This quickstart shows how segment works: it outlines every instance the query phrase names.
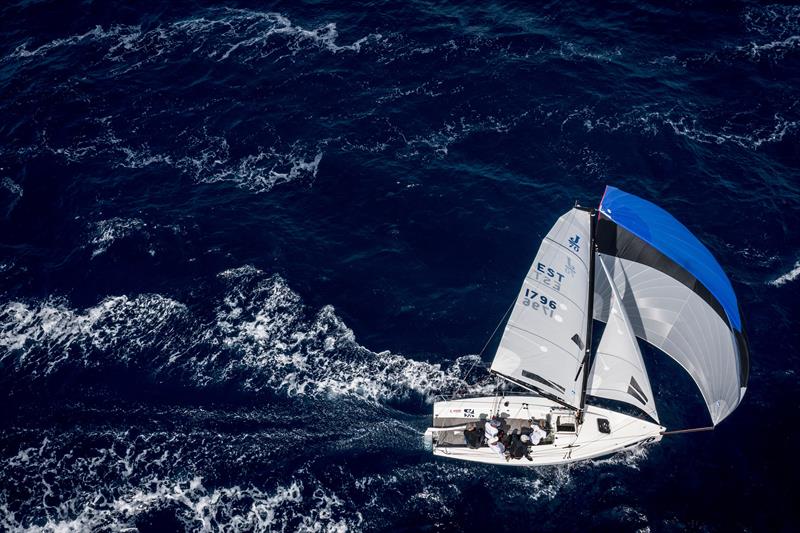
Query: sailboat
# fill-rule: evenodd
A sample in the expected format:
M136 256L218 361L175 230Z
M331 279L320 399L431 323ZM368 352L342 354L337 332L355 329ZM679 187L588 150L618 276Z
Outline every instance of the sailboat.
M436 456L484 463L521 466L550 465L592 459L658 442L664 435L712 429L735 410L745 395L749 370L749 352L739 304L729 279L711 253L690 231L665 210L646 200L608 185L597 209L577 206L561 216L543 240L512 307L490 370L517 393L502 391L492 396L447 398L433 404L433 424L425 433L425 442ZM711 426L669 431L659 421L658 410L637 337L674 359L694 380L707 407ZM516 459L495 442L508 443L515 438L528 444L523 458ZM592 338L594 321L606 323L595 351ZM499 431L503 439L484 439Z

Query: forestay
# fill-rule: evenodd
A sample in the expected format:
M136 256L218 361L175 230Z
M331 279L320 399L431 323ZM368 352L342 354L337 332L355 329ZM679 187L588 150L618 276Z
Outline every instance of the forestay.
M635 335L667 353L689 373L701 391L714 424L718 424L738 406L745 392L749 368L747 344L736 297L727 277L709 251L681 224L665 211L651 203L608 186L601 204L596 236L598 247L597 262L607 265L613 284L621 298ZM609 319L612 288L605 276L596 275L594 318L603 322Z
M524 280L491 367L492 371L525 386L548 394L576 408L580 402L580 386L583 374L578 372L583 359L587 326L588 287L590 248L590 214L576 207L561 217L546 236Z
M599 344L589 378L587 392L591 395L627 403L641 409L658 423L659 419L649 379L631 324L620 297L614 285L609 283L610 291L608 321ZM602 277L607 280L611 280L609 272L603 260L598 260L600 268L596 268L596 277Z

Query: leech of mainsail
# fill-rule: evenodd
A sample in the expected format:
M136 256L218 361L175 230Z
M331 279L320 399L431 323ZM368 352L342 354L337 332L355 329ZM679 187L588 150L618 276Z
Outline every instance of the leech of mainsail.
M596 261L602 268L596 269L598 277L604 277L609 283L611 296L609 304L608 322L599 343L590 373L587 393L591 395L627 403L640 409L658 423L659 419L648 375L629 319L606 265L609 258L598 257Z
M586 338L589 288L590 234L591 228L589 211L572 209L558 220L544 239L524 280L491 367L494 372L533 389L541 391L576 409L580 403L583 374L577 371L583 361Z

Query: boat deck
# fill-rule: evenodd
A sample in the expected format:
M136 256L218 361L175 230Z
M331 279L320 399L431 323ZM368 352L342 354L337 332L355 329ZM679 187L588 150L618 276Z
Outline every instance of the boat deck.
M435 427L441 427L456 426L451 430L438 432L437 443L440 446L467 446L465 441L464 432L465 425L462 419L443 419L444 425ZM520 434L530 434L531 422L529 419L516 419L502 418L502 425L498 428L507 435ZM487 422L486 420L481 420L471 423L482 433ZM548 429L548 438L551 438L553 432ZM482 447L488 447L486 443L482 443Z
M493 397L468 398L436 403L434 407L434 425L426 431L426 437L435 455L477 462L523 466L557 464L609 455L628 448L660 440L664 427L638 418L593 406L587 406L583 425L575 425L574 412L545 398L530 396L515 396L498 399ZM471 448L465 442L464 431L469 424L473 424L481 431L488 420L496 416L503 422L501 429L508 435L525 432L536 421L545 419L547 436L540 444L529 448L530 460L508 459L489 448L484 441L480 448Z

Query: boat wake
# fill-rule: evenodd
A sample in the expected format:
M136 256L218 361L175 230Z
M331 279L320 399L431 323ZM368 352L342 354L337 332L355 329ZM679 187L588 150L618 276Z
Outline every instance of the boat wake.
M463 356L447 367L411 359L389 352L374 352L358 344L352 331L342 322L332 306L325 306L309 318L300 298L279 275L270 276L250 266L221 272L217 280L221 285L213 317L205 317L193 312L192 305L158 294L109 297L84 311L71 308L66 300L54 298L44 301L11 301L0 307L0 363L8 370L4 379L12 387L24 380L35 381L74 372L128 369L148 380L200 387L229 386L244 392L281 392L291 395L348 395L371 401L398 400L412 394L424 398L457 387L466 368L476 360L476 356ZM98 236L96 254L120 231L107 230ZM143 225L130 223L113 225L127 231ZM490 388L491 384L475 385L475 393Z
M215 531L222 529L257 531L291 530L298 531L349 531L362 524L362 515L350 505L346 505L336 491L303 469L288 476L284 482L265 483L265 488L221 484L193 474L193 469L201 469L213 476L213 467L200 464L203 454L216 455L220 462L228 463L235 458L225 456L227 450L250 454L257 443L253 436L239 437L228 434L228 443L208 432L203 433L204 441L191 434L179 432L168 437L160 433L133 435L113 432L69 433L47 437L12 456L4 455L0 463L3 478L25 488L26 499L20 501L20 495L0 494L0 524L6 530L25 528L47 531L123 530L129 528L146 529L150 521L166 522L187 530ZM181 440L193 443L197 448L194 454Z

